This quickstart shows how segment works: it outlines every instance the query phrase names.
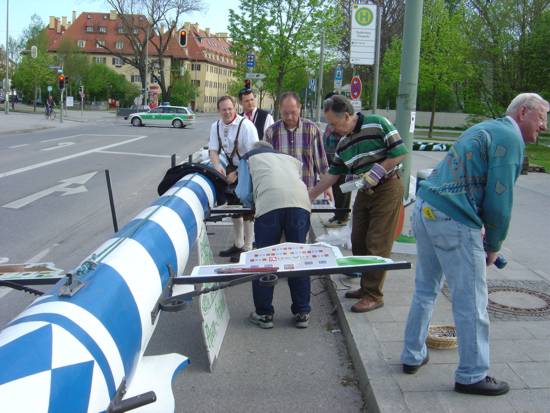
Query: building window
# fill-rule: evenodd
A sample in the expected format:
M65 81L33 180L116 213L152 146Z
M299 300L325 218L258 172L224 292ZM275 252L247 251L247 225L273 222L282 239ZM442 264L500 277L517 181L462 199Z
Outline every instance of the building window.
M120 26L122 27L118 27L117 29L117 33L122 34L126 33L125 32L124 27Z
M116 49L123 49L124 47L124 42L121 40L117 40L115 44Z
M77 47L80 48L84 48L86 43L86 41L84 40L78 40L77 43Z
M107 33L107 27L105 27L101 26L100 28L99 26L99 32L102 33Z
M201 65L197 63L193 63L191 66L191 70L194 71L200 71L201 69Z
M95 63L98 64L106 64L106 57L104 56L96 56L95 59Z
M132 30L133 34L138 34L139 33L139 29L135 28Z
M134 83L141 83L141 79L139 75L131 75L131 82Z
M93 32L93 26L86 26L85 31L91 33L89 32Z
M200 80L192 80L192 84L195 86L200 87Z
M105 41L103 40L97 40L96 43L96 48L101 48L105 46Z
M122 59L118 57L113 57L112 60L112 65L117 66L119 67L123 65L124 63Z

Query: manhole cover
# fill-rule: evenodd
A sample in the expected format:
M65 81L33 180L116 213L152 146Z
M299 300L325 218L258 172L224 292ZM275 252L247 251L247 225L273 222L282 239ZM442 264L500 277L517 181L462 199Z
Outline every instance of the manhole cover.
M513 320L520 321L528 320L535 321L550 320L550 284L544 281L526 280L487 280L488 292L488 311L491 320L509 321ZM450 293L446 282L442 290L444 295L450 300Z
M550 295L526 288L518 287L493 286L488 288L488 310L490 311L516 315L540 316L550 315Z

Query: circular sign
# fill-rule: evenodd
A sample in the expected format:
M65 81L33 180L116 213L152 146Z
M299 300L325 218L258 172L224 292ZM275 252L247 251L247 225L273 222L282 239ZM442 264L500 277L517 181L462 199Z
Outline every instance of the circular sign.
M366 26L367 26L373 21L374 17L373 12L368 8L364 7L357 9L355 16L356 21L359 25Z
M350 94L351 98L355 100L360 98L362 90L362 84L361 79L357 76L353 76L351 80L350 89Z

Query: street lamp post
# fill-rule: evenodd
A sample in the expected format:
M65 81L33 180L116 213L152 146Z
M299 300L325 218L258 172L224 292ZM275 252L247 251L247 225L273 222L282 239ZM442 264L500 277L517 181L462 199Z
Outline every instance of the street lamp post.
M8 45L8 38L9 34L8 30L9 14L9 0L6 0L6 32L5 55L5 82L4 86L5 104L5 114L9 114L9 96L8 92L9 88L9 68Z

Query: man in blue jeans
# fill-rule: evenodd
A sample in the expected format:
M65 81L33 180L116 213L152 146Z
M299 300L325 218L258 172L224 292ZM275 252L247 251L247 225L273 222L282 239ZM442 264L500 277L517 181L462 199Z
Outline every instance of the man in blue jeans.
M466 130L426 181L421 181L413 218L413 227L417 244L417 259L414 294L405 330L404 347L401 356L404 373L413 374L429 360L425 342L435 300L442 284L444 273L450 290L458 343L459 363L455 373L455 392L493 396L508 393L509 385L488 375L489 365L489 320L487 310L488 297L485 267L494 263L508 230L513 202L513 186L521 171L523 160L525 143L536 142L538 133L546 129L549 104L537 94L523 93L512 99L504 118L485 121ZM482 228L485 228L485 245L482 239Z
M306 186L301 178L302 163L292 156L276 152L269 143L260 140L242 159L239 165L239 179L236 192L246 207L250 198L253 199L255 211L254 233L257 249L279 244L284 234L286 242L305 243L307 234L310 228L310 211L311 205ZM310 308L310 277L304 276L288 278L292 302L291 310L297 328L308 328ZM250 314L249 321L264 329L272 328L274 309L272 303L274 288L262 285L257 279L252 284L255 311Z

